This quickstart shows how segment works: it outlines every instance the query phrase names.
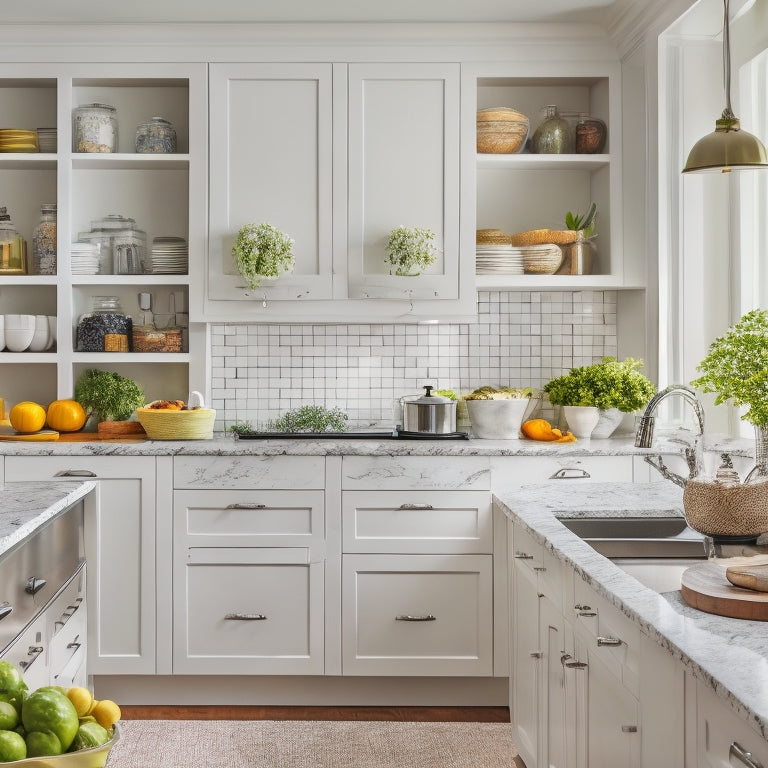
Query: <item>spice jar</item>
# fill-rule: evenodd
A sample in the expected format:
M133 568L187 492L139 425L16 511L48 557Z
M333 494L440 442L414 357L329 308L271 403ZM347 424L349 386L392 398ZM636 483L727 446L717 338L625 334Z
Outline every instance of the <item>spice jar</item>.
M40 218L33 232L33 248L32 261L33 273L39 275L55 275L57 271L57 204L42 204Z
M136 132L135 149L137 153L176 153L177 137L175 128L171 123L161 117L156 116L139 125Z
M95 103L78 106L74 113L73 151L83 153L111 153L117 151L118 131L118 126L115 107L108 105Z
M132 318L124 314L118 298L113 296L95 296L93 300L93 307L91 311L84 314L79 318L76 333L76 345L77 351L88 352L130 352L130 341L132 337Z
M556 105L549 105L544 108L545 112L545 118L536 129L531 140L531 152L546 154L563 154L573 153L575 148L574 130L570 122L559 113Z
M605 123L600 119L581 114L575 129L575 152L581 154L593 154L602 153L606 143L607 135L607 128Z

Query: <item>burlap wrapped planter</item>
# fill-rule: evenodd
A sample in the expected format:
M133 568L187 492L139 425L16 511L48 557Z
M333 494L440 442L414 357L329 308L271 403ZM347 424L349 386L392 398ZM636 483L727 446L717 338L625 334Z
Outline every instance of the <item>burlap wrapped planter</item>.
M730 486L711 482L688 480L684 488L683 502L686 521L691 528L703 534L713 536L757 536L768 531L768 482Z

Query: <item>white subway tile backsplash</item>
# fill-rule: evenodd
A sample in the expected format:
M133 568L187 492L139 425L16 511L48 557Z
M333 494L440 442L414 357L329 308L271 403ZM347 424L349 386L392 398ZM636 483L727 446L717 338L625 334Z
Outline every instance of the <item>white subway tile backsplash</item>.
M215 324L211 326L212 404L217 410L217 429L223 429L240 420L262 425L290 409L312 402L347 412L350 426L391 426L394 402L401 396L418 393L424 384L466 392L484 384L541 387L545 382L575 366L589 364L605 355L616 355L616 291L550 292L487 291L479 293L477 322L429 325L408 324L355 324L313 325Z

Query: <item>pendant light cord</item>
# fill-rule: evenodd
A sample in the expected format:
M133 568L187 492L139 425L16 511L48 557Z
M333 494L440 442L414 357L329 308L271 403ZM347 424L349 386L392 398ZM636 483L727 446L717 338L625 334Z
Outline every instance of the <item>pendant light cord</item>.
M731 101L731 60L730 43L729 20L729 0L724 0L723 50L723 64L725 85L726 107L723 113L722 117L726 119L734 119L735 116L732 110Z

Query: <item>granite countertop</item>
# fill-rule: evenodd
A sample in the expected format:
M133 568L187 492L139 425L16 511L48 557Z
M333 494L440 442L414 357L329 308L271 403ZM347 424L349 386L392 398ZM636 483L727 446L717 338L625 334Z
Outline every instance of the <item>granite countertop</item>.
M0 557L31 535L44 523L86 495L97 486L94 481L25 481L0 484Z
M571 567L596 591L618 608L647 634L676 657L698 678L709 684L718 695L744 713L768 740L768 643L766 639L767 623L716 616L689 607L682 599L679 591L660 594L645 587L564 527L554 516L566 517L627 516L640 511L645 515L668 515L676 509L682 514L682 490L669 482L642 484L642 493L638 493L638 483L601 483L573 485L565 497L556 481L528 486L496 496L496 501L507 516L516 521L521 521L534 537L563 562Z
M83 435L71 442L64 438L57 441L0 441L0 455L30 456L93 455L160 456L292 455L338 456L344 455L385 456L568 456L639 455L665 453L680 453L682 446L660 439L653 449L635 449L633 436L604 439L581 439L573 443L553 443L524 439L502 440L468 439L378 439L317 438L237 440L226 434L216 434L213 439L176 441L140 440L82 440ZM706 450L727 451L735 455L749 455L754 441L707 436Z

